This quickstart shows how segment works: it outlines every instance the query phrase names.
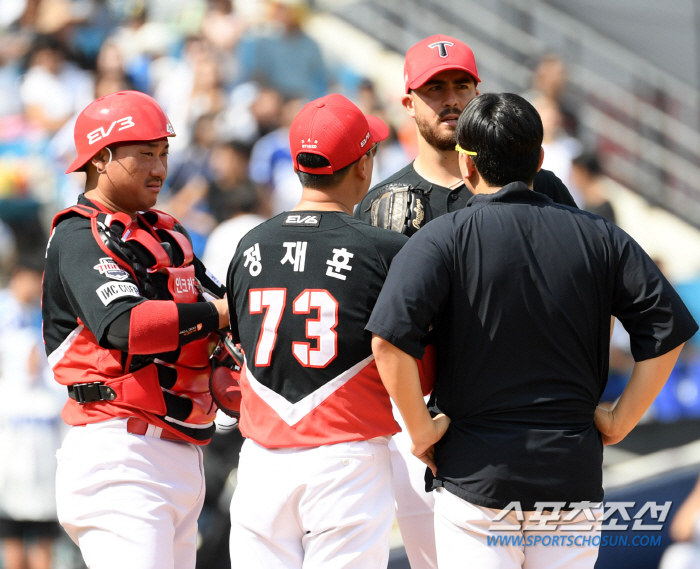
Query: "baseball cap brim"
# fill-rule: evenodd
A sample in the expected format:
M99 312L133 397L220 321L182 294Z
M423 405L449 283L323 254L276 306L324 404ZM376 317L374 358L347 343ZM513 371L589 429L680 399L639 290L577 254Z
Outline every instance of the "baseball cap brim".
M474 78L475 82L477 83L481 82L480 78L471 70L464 66L452 64L444 64L446 65L432 67L414 79L411 83L406 86L406 94L412 89L416 89L422 86L434 76L439 73L446 70L461 70L467 73Z

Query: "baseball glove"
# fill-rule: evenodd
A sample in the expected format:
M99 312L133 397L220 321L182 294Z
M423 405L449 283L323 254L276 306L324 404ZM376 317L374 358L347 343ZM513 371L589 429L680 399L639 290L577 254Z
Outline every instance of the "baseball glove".
M404 184L389 184L380 190L370 206L370 224L402 233L408 236L412 235L433 218L432 211L427 194L423 190Z
M218 408L228 415L237 419L240 418L241 397L240 382L240 376L243 363L243 355L239 346L233 343L232 335L228 334L222 337L212 353L211 359L213 370L210 380L210 389L212 397Z

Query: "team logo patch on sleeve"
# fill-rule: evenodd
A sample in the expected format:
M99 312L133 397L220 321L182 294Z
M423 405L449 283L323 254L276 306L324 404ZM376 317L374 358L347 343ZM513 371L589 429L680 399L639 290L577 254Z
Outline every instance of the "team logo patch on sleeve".
M131 283L106 283L95 290L102 303L106 306L115 300L122 297L129 296L141 297L138 287Z
M319 227L322 215L320 214L306 214L302 215L296 214L288 214L285 219L282 225L285 226L308 227Z
M108 278L115 280L122 281L126 280L130 275L123 269L110 257L100 258L99 263L92 268L100 272L99 273L104 275Z

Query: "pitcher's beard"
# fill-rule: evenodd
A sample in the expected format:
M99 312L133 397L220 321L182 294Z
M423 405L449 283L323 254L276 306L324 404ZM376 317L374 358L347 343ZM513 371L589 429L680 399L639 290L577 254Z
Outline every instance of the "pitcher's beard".
M416 118L416 122L419 132L425 141L433 147L441 151L454 151L457 143L456 136L456 129L442 133L432 124Z

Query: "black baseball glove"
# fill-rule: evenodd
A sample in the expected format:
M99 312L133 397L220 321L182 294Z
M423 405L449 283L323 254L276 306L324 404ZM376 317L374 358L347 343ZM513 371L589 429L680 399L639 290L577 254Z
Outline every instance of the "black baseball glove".
M432 219L433 215L427 194L421 189L404 184L389 184L380 190L370 205L370 224L379 227L396 231L411 236Z

